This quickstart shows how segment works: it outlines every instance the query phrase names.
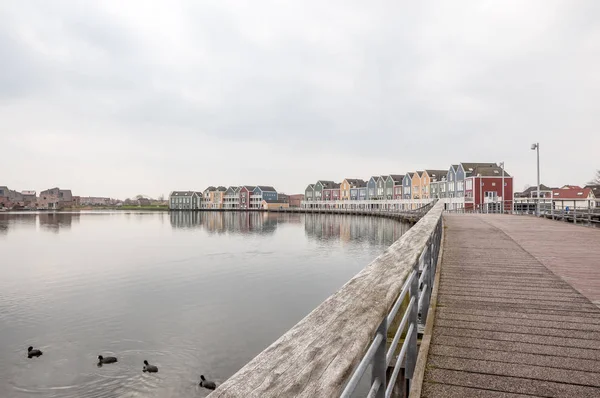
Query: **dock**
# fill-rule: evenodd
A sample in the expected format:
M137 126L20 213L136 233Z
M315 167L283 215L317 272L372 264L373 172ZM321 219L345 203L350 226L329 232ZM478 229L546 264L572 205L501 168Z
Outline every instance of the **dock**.
M426 363L422 384L411 391L411 397L600 397L600 262L600 229L581 226L529 216L495 215L465 215L444 215L445 229L436 308L428 352L418 359Z

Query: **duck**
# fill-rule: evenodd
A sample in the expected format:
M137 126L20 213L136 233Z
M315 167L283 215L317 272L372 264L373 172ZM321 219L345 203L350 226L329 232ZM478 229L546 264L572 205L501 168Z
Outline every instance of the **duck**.
M99 355L98 358L98 365L106 364L115 363L118 361L116 357L104 357L101 355Z
M158 372L158 368L156 366L152 365L149 364L147 360L144 360L144 363L143 372L155 373Z
M29 347L28 348L28 358L37 357L41 356L43 354L41 350L35 349L31 346Z
M206 380L204 376L205 375L202 375L200 376L201 380L199 384L202 388L203 387L207 389L214 390L216 389L216 384L212 381Z

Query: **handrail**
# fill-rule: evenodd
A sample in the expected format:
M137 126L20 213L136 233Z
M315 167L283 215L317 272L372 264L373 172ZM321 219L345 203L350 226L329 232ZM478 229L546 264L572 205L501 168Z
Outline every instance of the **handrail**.
M443 203L435 204L422 219L383 253L281 337L253 359L210 395L211 398L224 397L328 397L343 396L354 389L368 365L372 365L370 397L390 397L403 363L405 368L401 382L412 377L416 363L418 323L426 320L441 238ZM390 347L386 350L387 335L394 320L399 317L400 321ZM388 381L386 374L388 364L395 361L396 367ZM399 311L408 299L406 310ZM398 357L394 353L401 343Z

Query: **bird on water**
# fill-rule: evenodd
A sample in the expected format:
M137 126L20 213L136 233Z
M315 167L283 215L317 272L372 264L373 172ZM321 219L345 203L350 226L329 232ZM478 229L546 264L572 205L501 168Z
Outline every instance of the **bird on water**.
M31 346L29 347L28 348L28 358L37 357L41 356L43 354L41 350L35 349Z
M118 361L116 357L104 357L101 355L99 355L98 358L98 365L100 366L104 364L116 363Z
M149 364L147 360L144 360L144 363L143 372L155 373L158 372L158 368L156 366L152 365Z
M205 379L204 375L202 375L200 376L201 380L199 384L202 387L212 390L216 389L216 385L213 381L207 380Z

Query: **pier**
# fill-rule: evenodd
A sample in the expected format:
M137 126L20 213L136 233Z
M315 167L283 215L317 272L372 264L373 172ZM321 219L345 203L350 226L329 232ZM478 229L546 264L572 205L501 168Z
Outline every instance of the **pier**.
M449 215L444 220L446 229L437 304L428 355L419 359L425 364L423 386L414 385L410 396L433 397L532 397L600 397L600 230L532 217L491 215Z
M210 397L221 397L336 396L349 397L358 386L366 386L363 396L378 397L599 397L600 390L600 229L531 216L484 214L444 214L444 203L437 203L398 241L295 326L217 389Z

